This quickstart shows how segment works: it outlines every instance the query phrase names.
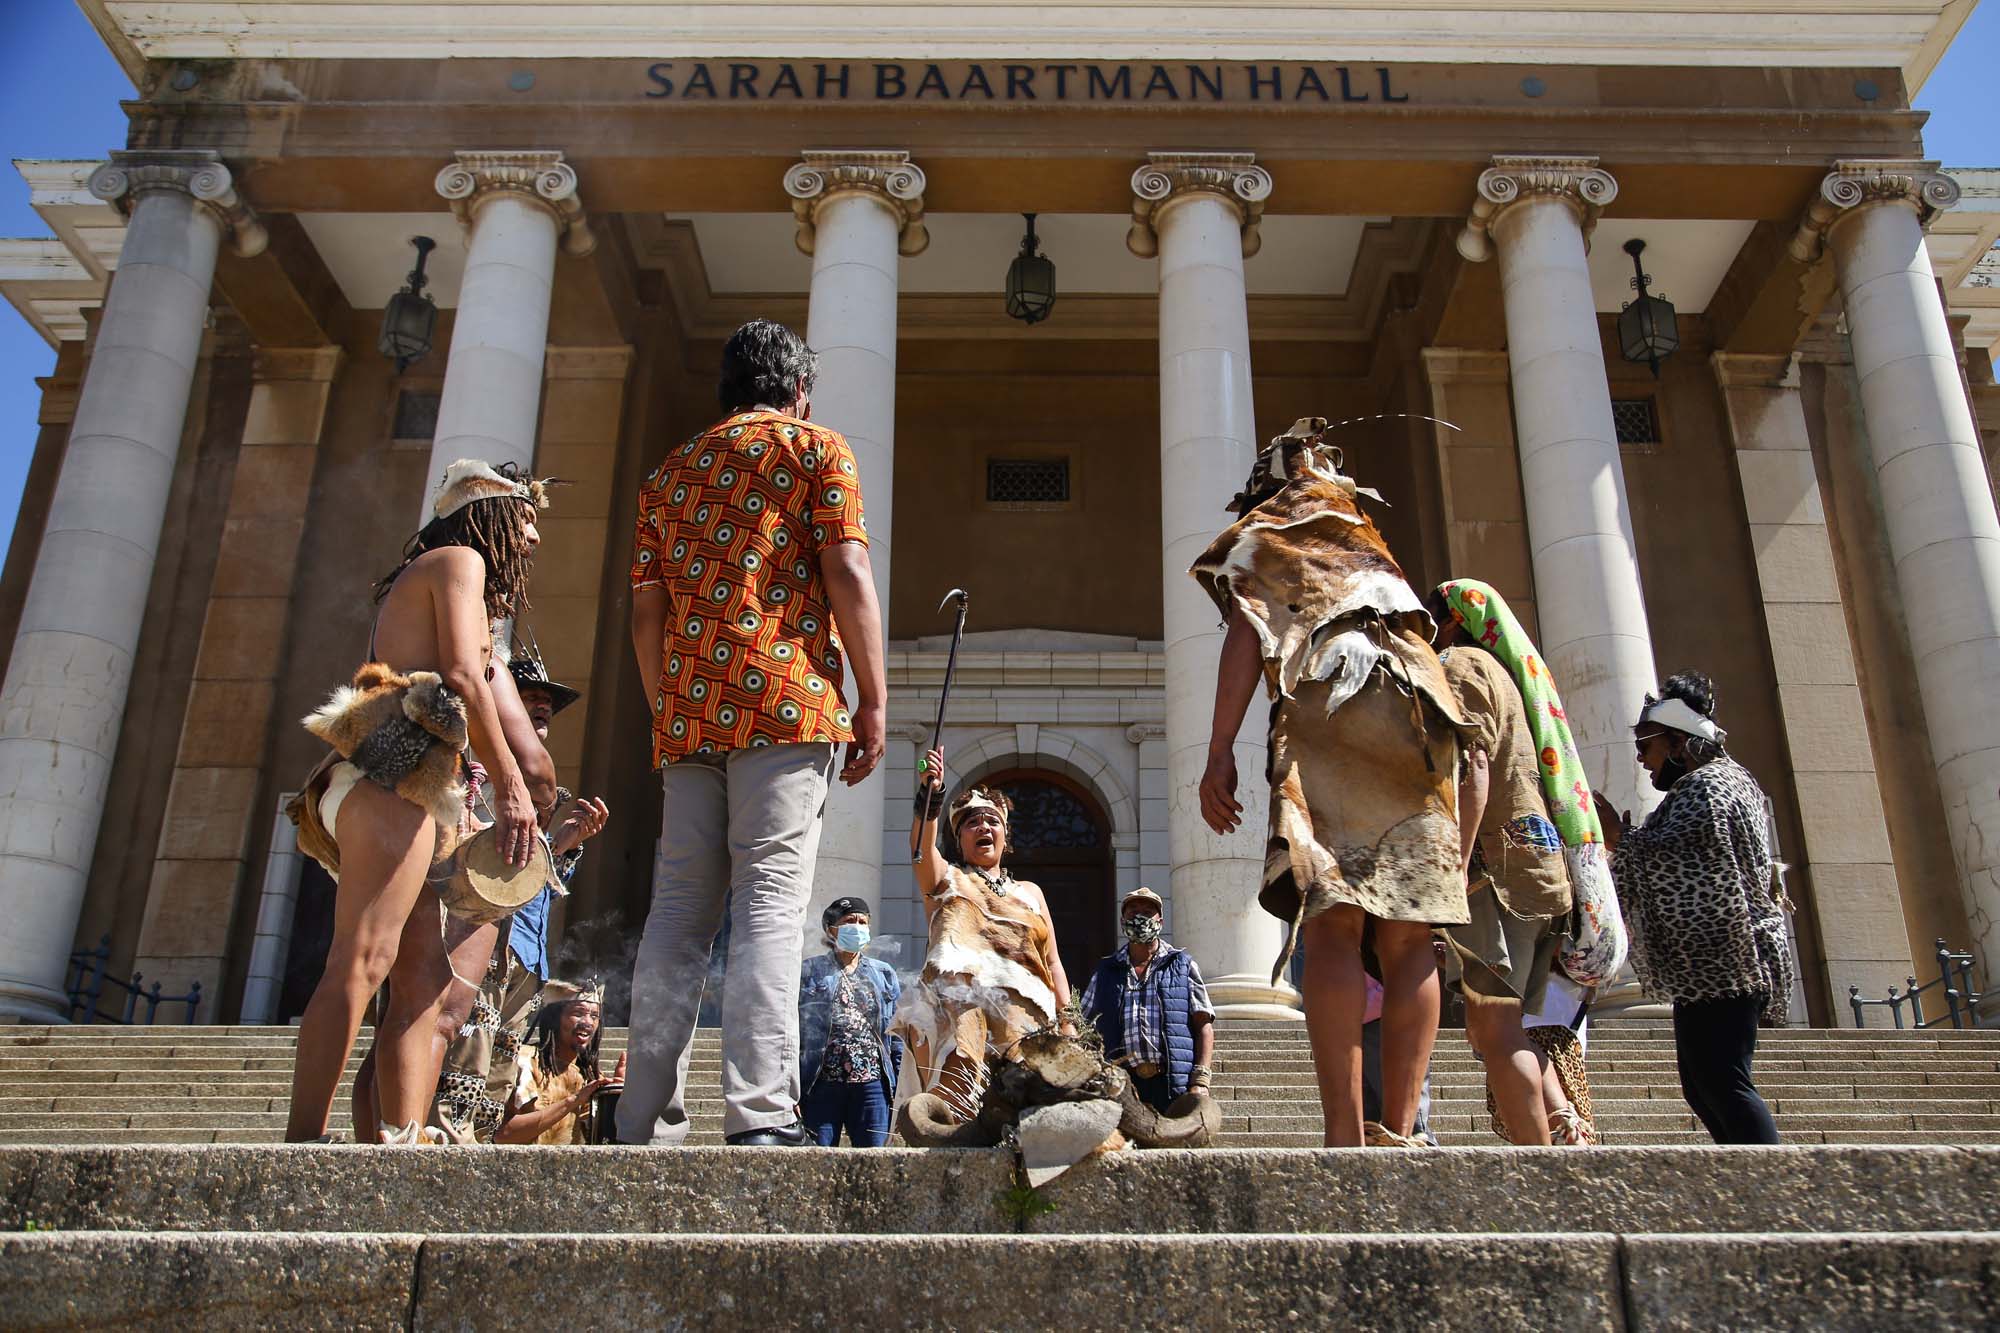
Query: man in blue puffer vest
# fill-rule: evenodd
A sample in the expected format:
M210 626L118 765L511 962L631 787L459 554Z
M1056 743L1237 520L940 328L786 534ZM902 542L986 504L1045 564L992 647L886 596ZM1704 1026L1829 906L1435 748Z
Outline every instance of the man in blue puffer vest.
M844 1127L851 1147L882 1147L889 1138L894 1087L904 1043L888 1031L902 990L898 977L886 963L862 955L870 940L870 904L856 896L837 899L824 910L822 924L827 951L802 962L799 997L800 1067L803 1128L819 1146L836 1146Z
M1161 1112L1189 1090L1207 1096L1211 1074L1215 1013L1197 963L1190 954L1163 939L1163 901L1149 889L1139 888L1126 896L1119 907L1126 943L1098 964L1081 1001L1081 1011L1103 1037L1106 1060L1126 1068L1142 1101Z

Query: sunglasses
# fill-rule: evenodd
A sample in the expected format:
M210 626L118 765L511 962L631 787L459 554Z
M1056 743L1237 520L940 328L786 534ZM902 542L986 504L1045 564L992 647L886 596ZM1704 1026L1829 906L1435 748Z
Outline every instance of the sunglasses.
M1650 733L1641 734L1634 737L1635 750L1638 755L1643 756L1647 742L1667 736L1667 732L1663 730L1657 730Z

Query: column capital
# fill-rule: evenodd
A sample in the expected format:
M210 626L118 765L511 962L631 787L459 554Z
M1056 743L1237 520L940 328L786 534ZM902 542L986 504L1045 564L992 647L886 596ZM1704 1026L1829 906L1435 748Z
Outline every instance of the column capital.
M597 242L580 201L577 175L558 150L457 150L453 162L440 171L434 184L438 194L448 201L460 224L470 230L477 211L485 201L502 194L530 200L546 208L556 221L564 252L576 257L589 256Z
M1202 193L1224 199L1238 213L1244 259L1256 254L1261 244L1260 225L1265 203L1274 185L1268 171L1255 163L1254 154L1247 152L1148 152L1147 162L1135 171L1130 181L1133 195L1132 220L1127 237L1128 250L1144 259L1158 256L1157 218L1163 208L1177 198Z
M1490 230L1499 216L1515 203L1538 198L1554 198L1570 206L1576 214L1586 241L1603 207L1614 200L1619 190L1615 179L1599 166L1596 156L1538 156L1496 155L1478 178L1476 201L1457 239L1458 253L1471 262L1483 262L1493 254Z
M804 150L801 160L786 171L783 182L797 223L795 241L802 253L814 254L818 211L827 201L850 194L866 194L885 206L898 220L898 253L909 258L925 251L930 240L924 218L925 173L901 150Z
M1924 227L1940 212L1955 206L1962 192L1957 182L1940 171L1938 162L1913 159L1860 159L1836 161L1803 215L1789 248L1794 258L1810 264L1822 254L1827 233L1839 219L1868 205L1886 203L1911 207Z
M117 150L90 175L87 188L93 196L112 204L127 216L142 196L156 192L186 193L216 218L237 252L246 258L261 254L268 244L268 232L247 202L237 193L232 173L214 150Z

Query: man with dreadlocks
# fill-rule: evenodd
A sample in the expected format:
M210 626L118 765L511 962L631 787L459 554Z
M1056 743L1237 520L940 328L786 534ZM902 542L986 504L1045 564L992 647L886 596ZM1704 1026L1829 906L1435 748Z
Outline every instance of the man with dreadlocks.
M595 1141L598 1095L621 1091L627 1059L622 1052L610 1077L600 1074L603 986L595 980L580 985L553 979L544 989L544 1003L533 1019L516 1064L516 1081L495 1141L508 1144L585 1145Z
M524 610L526 585L539 536L534 519L547 500L543 484L483 462L463 459L447 469L431 521L407 544L401 564L376 585L377 616L363 667L305 724L333 747L339 761L322 764L298 809L302 842L336 877L334 937L322 977L301 1019L287 1132L288 1141L323 1140L337 1085L369 999L388 981L391 997L378 1025L378 1100L387 1139L413 1142L432 1102L444 1050L438 1023L452 974L441 927L440 902L425 889L427 872L469 826L463 751L468 745L484 766L500 851L510 865L527 865L536 831L537 798L507 737L491 685L492 623ZM554 800L551 779L542 803Z
M1341 451L1323 442L1324 419L1302 419L1264 451L1230 510L1240 515L1190 569L1226 619L1207 769L1199 787L1203 819L1220 835L1238 828L1241 814L1232 748L1260 673L1274 701L1269 742L1270 830L1260 903L1290 926L1274 979L1303 940L1305 1013L1323 1106L1327 1146L1412 1146L1415 1118L1437 1026L1440 1000L1430 929L1467 922L1455 801L1459 737L1465 727L1430 641L1431 621L1358 500L1361 490L1340 471ZM1383 1122L1364 1124L1362 1112L1363 947L1371 939L1383 986Z

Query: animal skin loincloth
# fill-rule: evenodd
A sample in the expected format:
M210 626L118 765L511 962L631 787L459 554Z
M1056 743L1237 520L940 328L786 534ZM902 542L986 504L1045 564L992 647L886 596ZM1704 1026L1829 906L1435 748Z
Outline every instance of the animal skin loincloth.
M1214 541L1189 570L1226 616L1242 614L1257 633L1267 689L1274 701L1269 748L1270 832L1260 904L1291 927L1273 978L1284 971L1303 921L1339 903L1390 920L1456 925L1468 919L1457 822L1456 790L1459 742L1466 729L1431 642L1431 621L1373 523L1359 508L1357 485L1339 472L1339 451L1318 442L1324 422L1304 418L1266 451L1243 501L1255 505Z
M340 776L337 765L314 771L321 793L341 779L365 778L428 812L443 831L457 828L464 813L466 794L461 758L468 739L465 702L434 672L397 673L383 663L369 662L358 670L351 684L336 689L325 704L302 720L309 731L332 747L355 772ZM313 810L328 824L326 841L331 842L331 822L338 809L320 812L315 794Z
M920 1092L940 1096L963 1121L976 1115L987 1080L987 1055L1009 1051L1022 1037L1056 1022L1052 959L1054 949L1051 925L1013 879L1001 880L1002 893L975 872L953 865L927 899L930 944L921 980L905 992L892 1029L905 1041L905 1055L896 1093L899 1105Z

